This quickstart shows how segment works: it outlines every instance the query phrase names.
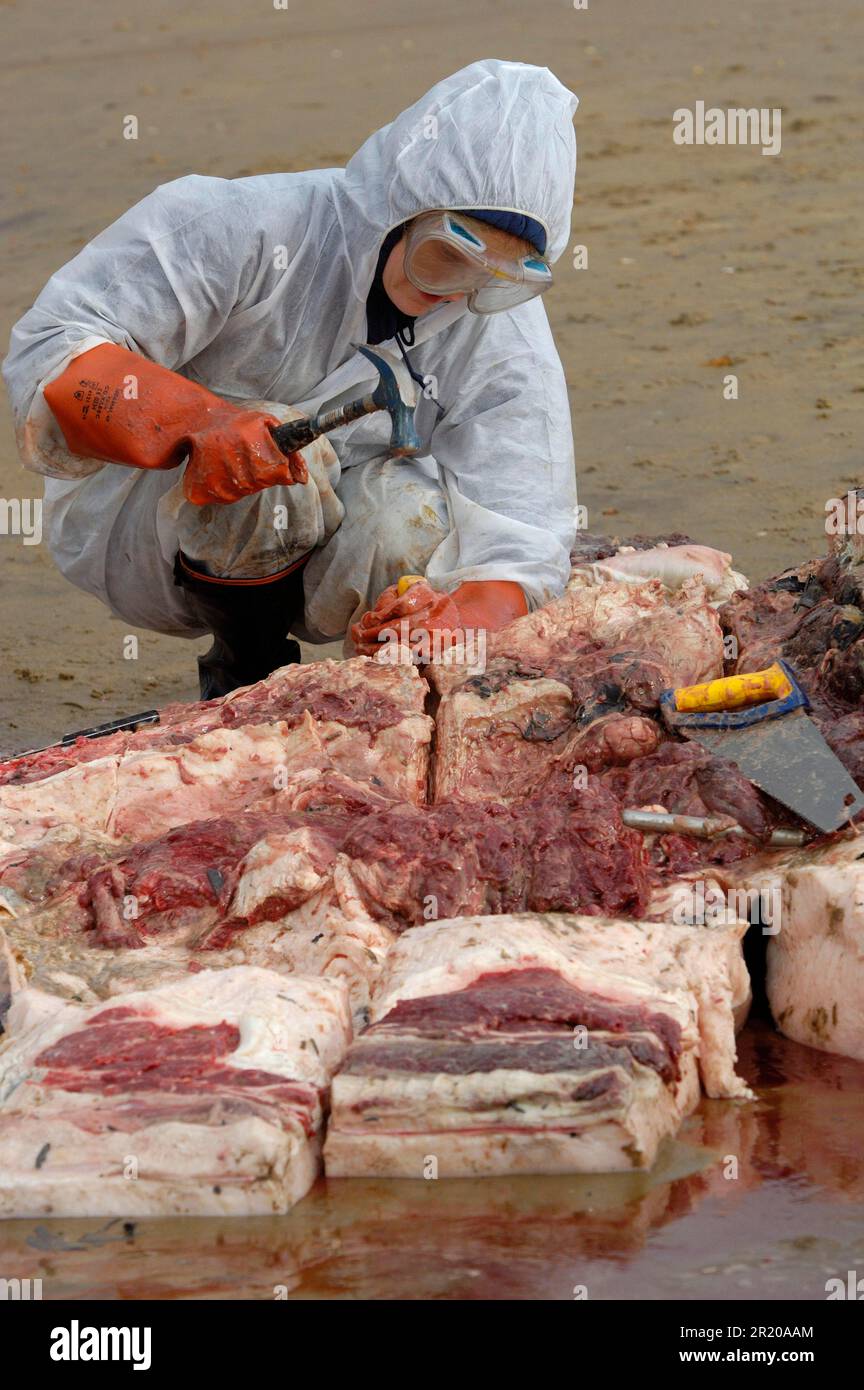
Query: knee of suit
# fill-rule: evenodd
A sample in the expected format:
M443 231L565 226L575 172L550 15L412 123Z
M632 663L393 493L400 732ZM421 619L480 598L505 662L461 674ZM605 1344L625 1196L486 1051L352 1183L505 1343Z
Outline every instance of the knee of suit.
M375 554L375 568L388 576L388 582L394 582L403 574L424 572L429 559L448 534L449 526L446 504L443 498L407 481L396 500L371 512L353 518L349 512L342 524L343 533L350 531L350 543L357 543L358 549L369 549ZM349 536L344 534L344 540L349 542Z

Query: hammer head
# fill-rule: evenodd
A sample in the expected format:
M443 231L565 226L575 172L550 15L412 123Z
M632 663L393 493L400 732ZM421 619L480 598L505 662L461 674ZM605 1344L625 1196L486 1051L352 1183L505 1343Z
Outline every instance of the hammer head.
M385 349L363 345L358 349L378 370L380 379L371 397L379 409L387 410L391 418L391 430L390 453L394 456L411 456L420 452L421 444L414 425L414 412L417 395L416 385L410 375L404 362Z

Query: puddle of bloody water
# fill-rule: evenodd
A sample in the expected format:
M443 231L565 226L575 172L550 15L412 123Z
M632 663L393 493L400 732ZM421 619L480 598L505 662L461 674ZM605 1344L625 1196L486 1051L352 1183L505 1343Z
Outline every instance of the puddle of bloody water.
M166 1219L108 1226L104 1221L0 1222L0 1267L22 1278L43 1278L43 1298L508 1298L572 1299L583 1287L590 1298L824 1299L826 1279L864 1270L864 1171L858 1157L864 1140L864 1064L814 1051L784 1040L763 1022L753 1021L741 1036L739 1069L760 1095L755 1105L705 1100L649 1173L424 1181L324 1180L286 1218Z

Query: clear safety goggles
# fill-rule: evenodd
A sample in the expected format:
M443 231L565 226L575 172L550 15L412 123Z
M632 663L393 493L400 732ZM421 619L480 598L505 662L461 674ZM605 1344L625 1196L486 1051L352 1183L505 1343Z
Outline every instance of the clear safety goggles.
M434 295L467 294L469 311L481 314L491 313L510 308L545 292L552 282L552 273L547 263L537 255L530 255L517 260L498 255L489 249L484 239L485 224L468 216L442 211L422 214L411 225L407 233L404 255L404 271L410 282L423 292Z

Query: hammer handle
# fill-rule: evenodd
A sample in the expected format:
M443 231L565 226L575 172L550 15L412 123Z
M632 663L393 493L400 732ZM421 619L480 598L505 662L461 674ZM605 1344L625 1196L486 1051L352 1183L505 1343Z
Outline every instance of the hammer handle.
M272 428L272 435L280 450L286 454L296 452L310 444L321 435L354 421L381 408L370 394L348 404L320 414L312 418L308 417L288 422Z

